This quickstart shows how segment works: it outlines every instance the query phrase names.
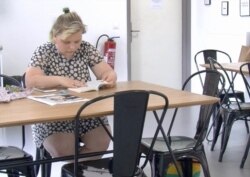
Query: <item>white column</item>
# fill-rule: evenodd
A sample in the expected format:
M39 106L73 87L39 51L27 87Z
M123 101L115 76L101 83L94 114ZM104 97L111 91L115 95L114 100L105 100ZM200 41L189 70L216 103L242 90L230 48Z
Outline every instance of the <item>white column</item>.
M0 141L0 145L5 145L6 143L6 129L4 128L0 128L0 138L1 136ZM3 61L3 56L2 52L3 48L1 44L0 46L0 74L3 74L3 63L2 59ZM2 86L3 80L3 78L1 78L0 81L0 86Z
M1 44L0 47L0 74L3 74L3 56L2 52L3 48ZM3 79L2 77L0 80L0 87L2 87Z

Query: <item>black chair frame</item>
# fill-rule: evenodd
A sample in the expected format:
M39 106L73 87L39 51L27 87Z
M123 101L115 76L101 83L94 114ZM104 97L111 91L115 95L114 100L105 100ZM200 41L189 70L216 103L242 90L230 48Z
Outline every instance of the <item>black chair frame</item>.
M250 97L250 86L249 82L247 78L247 75L249 78L250 74L250 63L245 63L241 65L240 68L240 73L243 79L246 89L247 92L249 97ZM244 153L241 161L240 168L243 168L249 152L250 146L250 135L248 135L248 139ZM247 68L248 70L248 74L243 72L243 68ZM250 120L249 118L248 121Z
M203 54L203 60L205 60L201 63L210 64L210 58L212 58L217 61L220 59L221 55L224 55L225 57L223 60L223 62L230 63L232 63L232 60L229 54L221 50L213 49L205 49L196 53L194 57L195 65L198 72L200 70L199 61L198 63L199 58L200 57L198 56ZM217 131L215 128L216 125L212 124L208 132L207 137L206 136L207 141L212 142L211 149L212 150L213 150L217 140L219 132L215 132ZM227 93L227 97L228 99L233 98L235 98L235 96L243 102L245 102L244 92L242 91L235 90L235 93L232 93L232 91L230 89ZM209 135L212 129L213 127L213 140L209 139ZM232 71L230 74L230 77L233 81L236 76ZM225 97L225 92L222 92L220 96L221 102ZM245 122L246 127L248 134L249 132L249 127L247 123L248 122ZM214 113L214 117L217 115L215 115L217 111L217 110L216 109ZM217 109L219 109L219 105L217 105ZM201 77L200 80L203 85ZM214 139L215 137L216 141Z
M181 162L182 166L181 165L183 176L192 176L192 159L197 160L202 165L204 174L206 177L210 177L210 174L208 164L206 157L204 148L202 143L205 139L209 124L210 118L217 104L212 104L210 105L202 105L200 109L199 119L197 122L197 127L195 136L192 138L181 136L172 136L171 133L177 114L178 108L175 109L174 113L167 132L167 138L171 147L172 151L177 160ZM149 159L152 169L152 171L155 170L151 177L159 176L164 176L166 172L165 170L172 161L169 157L170 154L162 142L162 138L158 137L153 148L152 154ZM221 93L218 91L218 86L221 82L221 87L224 88L225 80L223 75L216 71L207 70L203 70L195 73L188 77L183 85L182 90L189 88L189 84L193 77L197 77L197 78L201 75L206 73L206 78L204 83L203 94L211 96L216 96ZM145 153L149 150L149 145L153 138L142 138L142 152ZM183 140L182 146L177 148L175 145ZM184 146L186 141L187 145L188 146Z
M248 125L247 118L250 113L250 103L245 102L241 102L241 100L237 99L236 93L235 92L233 80L231 80L227 72L221 64L212 58L208 59L210 60L211 69L218 70L220 70L224 75L226 79L229 83L229 87L224 89L226 94L230 89L232 93L235 97L235 98L232 102L229 98L228 100L227 94L226 95L224 100L223 100L220 108L221 116L217 115L215 119L215 132L217 133L214 137L213 142L214 140L213 144L215 144L217 140L222 124L223 124L222 136L221 141L221 146L219 158L219 162L221 162L225 151L227 146L231 131L233 124L235 121L242 120L244 121L246 125Z
M78 122L83 110L87 108L90 105L101 100L109 98L114 98L114 135L109 134L114 141L113 157L90 161L84 161L83 165L88 166L88 165L93 166L97 168L103 167L108 168L110 172L115 176L133 176L137 173L139 169L143 169L143 165L141 168L138 168L140 157L140 145L142 134L145 115L146 114L149 95L159 96L163 98L164 104L160 117L156 116L158 119L158 126L155 133L156 137L161 129L162 129L161 124L164 118L168 108L168 101L167 97L163 94L155 91L137 90L131 90L119 92L109 95L98 97L93 99L88 102L84 103L78 111L75 120L75 144L75 159L74 164L66 165L62 167L62 177L77 176L81 176L78 171L82 164L78 160L79 153L78 148L79 143L78 132ZM126 153L124 153L128 151L133 152L133 153L129 155ZM128 129L126 125L134 125ZM150 150L146 156L146 157L150 156ZM147 164L147 158L146 159L143 164ZM130 147L128 144L135 144ZM132 140L135 136L137 140ZM75 166L73 171L72 166ZM134 122L138 120L138 123ZM132 139L127 137L133 137ZM154 143L152 142L152 148Z

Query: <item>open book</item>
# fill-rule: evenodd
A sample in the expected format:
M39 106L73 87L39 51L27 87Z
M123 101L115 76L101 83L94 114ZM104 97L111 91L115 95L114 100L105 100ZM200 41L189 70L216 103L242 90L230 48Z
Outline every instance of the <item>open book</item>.
M56 94L50 94L35 96L31 95L27 97L27 98L43 103L47 104L52 106L58 104L63 104L79 102L83 101L87 101L90 99L85 99L80 97L68 94L62 94L58 93Z
M88 81L86 84L86 86L75 88L68 88L69 90L79 93L90 91L98 91L102 86L110 84L108 82L101 80L94 80L92 81Z

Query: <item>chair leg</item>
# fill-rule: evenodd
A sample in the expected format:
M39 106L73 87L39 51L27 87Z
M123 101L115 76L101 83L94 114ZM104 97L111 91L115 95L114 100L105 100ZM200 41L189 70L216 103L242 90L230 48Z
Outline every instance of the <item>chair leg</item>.
M41 156L40 148L36 148L36 160L40 160L42 155ZM35 169L36 175L37 177L39 172L40 167L39 163L38 165L35 165Z
M201 163L204 175L204 177L211 177L210 174L209 168L207 160L205 153L202 153L202 155L200 159L200 163Z
M192 163L192 159L184 159L180 161L182 172L183 170L183 174L185 174L185 177L192 177L193 169L192 171L193 168Z
M150 162L149 160L151 167L151 177L162 177L166 175L166 168L167 170L169 163L170 165L170 161L166 158L165 159L165 155L160 153L161 154L154 154L152 155L152 159L150 159Z
M223 155L227 146L229 138L231 131L232 126L234 121L233 119L234 115L232 113L231 116L230 114L224 123L223 130L222 134L221 147L219 158L219 162L222 162Z
M8 177L19 177L19 173L14 169L8 169L7 171Z
M46 164L36 165L36 174L38 175L40 167L41 165L41 177L50 177L51 175L51 165L53 164L49 163L44 163ZM50 154L43 148L45 147L39 147L41 148L37 148L36 151L36 158L37 160L42 159L51 158Z
M30 165L32 166L26 166L10 169L6 170L6 171L8 175L6 176L11 177L17 177L21 176L30 177L35 177L37 176L35 170L34 166Z
M220 131L222 123L222 116L220 115L216 117L215 118L214 123L213 127L214 126L213 138L211 147L211 151L215 150L214 149L214 147L216 143L219 136Z
M42 164L41 167L41 176L44 177L50 177L51 173L51 163L45 163L47 164Z
M155 177L156 176L155 173L155 165L154 161L150 160L149 160L151 171L151 177Z
M242 160L240 166L240 168L243 168L244 166L245 161L248 155L249 150L250 146L250 135L249 135L247 144Z
M247 117L245 119L245 124L247 131L248 134L249 132L249 127Z

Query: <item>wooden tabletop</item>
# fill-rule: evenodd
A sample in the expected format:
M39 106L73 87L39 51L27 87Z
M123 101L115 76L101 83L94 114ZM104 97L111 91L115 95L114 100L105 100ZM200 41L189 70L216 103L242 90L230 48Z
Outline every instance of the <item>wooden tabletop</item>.
M234 72L239 73L240 71L240 66L245 63L247 62L238 62L236 63L220 63L223 67L225 70ZM201 64L200 66L207 68L210 68L210 65L208 64ZM249 74L248 73L248 71L247 67L244 67L243 69L243 73ZM216 65L215 66L216 68Z
M82 102L78 103L67 104L51 106L25 98L25 99L16 100L8 103L0 103L0 127L14 126L19 125L31 124L35 123L52 121L61 120L66 120L73 119L76 113ZM87 92L79 94L74 92L70 92L75 95L90 99L98 96L116 92L120 91L137 89L140 90L154 90L159 91L163 93L168 96L169 102L169 108L183 107L195 105L211 104L220 100L218 98L202 95L192 93L166 87L149 83L138 81L127 81L125 82L118 82L115 88L103 89L99 91ZM113 99L106 102L97 105L85 111L84 117L91 117L108 115L112 115L113 111ZM163 101L156 97L150 97L149 105L147 110L157 110L163 108Z

